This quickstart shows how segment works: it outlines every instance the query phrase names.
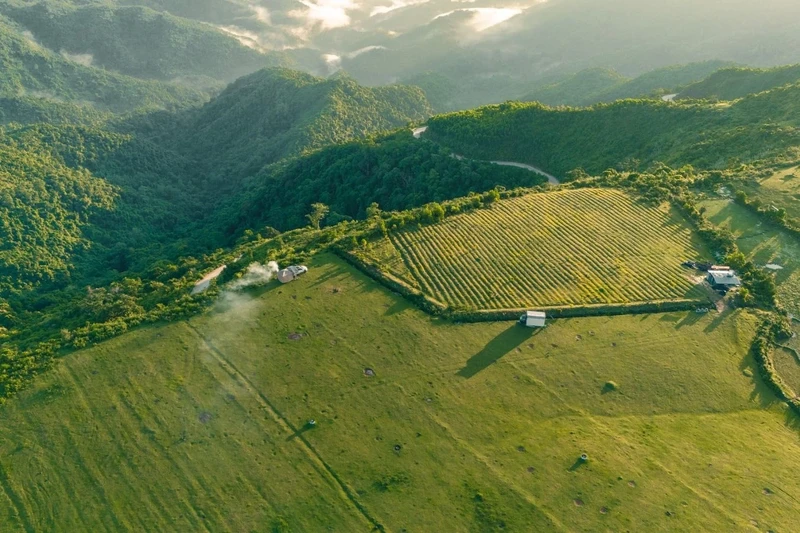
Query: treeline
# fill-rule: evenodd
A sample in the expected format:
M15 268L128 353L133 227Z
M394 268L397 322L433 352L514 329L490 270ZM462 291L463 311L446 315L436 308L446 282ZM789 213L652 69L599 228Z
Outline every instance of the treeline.
M426 135L458 152L482 159L501 159L530 163L560 177L579 166L590 174L599 174L607 169L638 170L658 160L675 167L690 164L703 169L725 168L736 164L775 158L800 143L800 108L796 104L800 91L799 84L744 98L732 105L721 107L703 103L673 104L648 100L628 100L581 109L562 108L554 109L538 104L509 103L433 117Z
M800 65L791 65L765 69L734 67L719 70L703 80L686 87L679 95L679 99L735 100L753 94L773 89L784 85L797 83L800 79Z
M328 223L333 224L342 220L365 217L369 206L374 202L387 211L402 210L432 202L439 202L500 186L509 188L542 185L546 180L539 175L526 170L455 158L450 151L434 143L412 137L411 132L403 131L391 135L330 147L309 155L270 167L247 181L245 192L234 197L217 215L218 227L224 227L227 234L234 235L249 227L257 228L267 225L283 230L303 226L310 203L321 202L331 207Z

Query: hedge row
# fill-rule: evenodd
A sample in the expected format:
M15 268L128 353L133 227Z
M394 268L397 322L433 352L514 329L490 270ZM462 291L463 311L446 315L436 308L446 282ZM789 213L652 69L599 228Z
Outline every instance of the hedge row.
M506 321L518 320L529 308L467 311L454 310L393 275L382 270L373 263L357 254L339 247L333 247L333 251L341 258L390 290L406 298L424 311L437 316L445 316L455 321L471 323ZM537 309L545 312L548 318L564 318L640 314L693 310L710 306L710 301L706 299L695 299L691 300L679 300L629 303L625 304L548 307Z
M645 314L679 311L695 310L699 308L706 308L710 305L710 301L706 299L696 300L679 300L617 304L610 304L537 308L537 310L545 312L547 317L552 319L561 318ZM516 309L472 311L454 311L448 315L455 321L472 323L481 322L518 320L529 308Z
M336 255L340 257L374 280L383 285L390 290L406 298L424 311L434 315L442 315L446 313L448 309L446 305L432 298L400 279L388 273L381 270L371 262L353 252L350 252L340 247L333 246L332 249Z
M800 417L800 396L796 396L794 391L785 383L775 368L772 355L777 346L776 338L787 335L787 326L784 321L774 315L763 322L757 330L756 336L751 347L751 351L758 366L761 377L774 393L781 399L786 402L795 413Z

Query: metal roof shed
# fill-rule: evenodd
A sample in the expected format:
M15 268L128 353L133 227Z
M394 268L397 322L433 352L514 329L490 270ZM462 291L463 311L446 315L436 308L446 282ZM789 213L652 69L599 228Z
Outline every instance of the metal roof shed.
M713 286L726 287L737 287L741 285L741 281L733 270L710 270L708 273L708 280Z
M546 313L539 311L527 311L526 314L521 317L521 321L525 326L533 328L537 327L541 328L546 326Z

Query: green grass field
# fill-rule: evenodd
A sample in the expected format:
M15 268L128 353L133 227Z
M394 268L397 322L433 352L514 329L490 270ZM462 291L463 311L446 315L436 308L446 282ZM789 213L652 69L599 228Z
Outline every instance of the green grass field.
M621 191L606 189L580 189L522 196L502 201L489 208L451 217L438 224L392 233L391 240L398 253L386 252L386 241L377 245L381 259L386 257L387 269L402 277L396 256L402 257L414 283L434 298L449 305L480 309L506 309L593 304L612 304L702 298L704 293L689 279L680 265L684 260L704 257L706 252L684 221L665 206L657 209L635 202Z
M715 224L728 229L735 235L738 246L755 264L762 266L772 263L784 267L775 273L780 303L790 312L800 317L800 241L793 236L763 221L749 210L728 200L709 200L701 203L707 210L706 216Z
M747 312L702 315L686 313L559 320L538 332L507 323L459 325L427 316L332 256L317 256L299 282L222 299L216 310L189 321L142 329L68 357L0 411L0 531L370 531L378 522L388 531L756 531L796 531L800 522L800 424L760 381L748 351L757 318ZM586 464L576 461L582 452L590 456Z
M787 216L794 220L796 224L800 224L800 167L791 167L777 172L769 178L759 181L757 185L748 186L743 188L751 198L757 199L766 205L773 205L786 210Z

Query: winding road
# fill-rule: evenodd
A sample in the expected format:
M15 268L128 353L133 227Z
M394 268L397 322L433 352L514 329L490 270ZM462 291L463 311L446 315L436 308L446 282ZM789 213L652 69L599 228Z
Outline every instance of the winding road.
M510 166L525 169L538 174L547 178L550 185L556 186L560 184L560 180L554 176L537 167L523 163L507 161L487 161L490 163L503 166ZM428 128L426 125L422 127L419 127L412 130L413 137L417 139L421 138ZM456 155L454 156L460 159L465 159L464 156Z

